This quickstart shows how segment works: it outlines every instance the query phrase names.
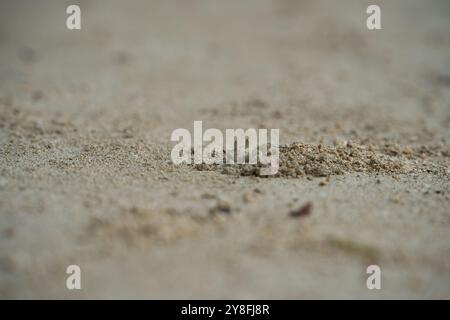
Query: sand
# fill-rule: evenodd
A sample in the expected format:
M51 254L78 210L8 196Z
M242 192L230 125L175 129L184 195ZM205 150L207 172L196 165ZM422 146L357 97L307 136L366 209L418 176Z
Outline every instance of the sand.
M65 27L65 1L0 1L0 298L210 298L255 299L346 298L450 298L450 6L448 1L382 1L382 31L368 31L365 27L367 1L188 1L75 1L82 7L82 31L68 31ZM280 128L280 172L274 177L261 177L249 166L172 165L170 134L175 128L192 128L194 120L202 120L205 128ZM66 289L66 266L79 264L82 274L82 290ZM373 264L381 266L382 290L366 289L366 267Z

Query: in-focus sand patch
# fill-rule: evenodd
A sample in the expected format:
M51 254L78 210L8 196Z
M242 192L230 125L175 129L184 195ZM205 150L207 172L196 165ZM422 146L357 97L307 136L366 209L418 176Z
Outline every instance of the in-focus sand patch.
M284 146L280 146L280 166L277 174L268 177L298 178L306 176L323 177L358 172L384 174L398 174L426 172L444 176L448 167L444 164L449 152L448 148L442 147L437 150L424 147L415 150L409 147L404 147L388 145L381 147L367 146L348 142L344 145L332 146L297 143ZM260 165L211 165L201 164L193 166L198 170L218 170L224 173L245 176L258 176L260 171ZM425 161L424 156L436 155L437 161L431 163L429 156Z

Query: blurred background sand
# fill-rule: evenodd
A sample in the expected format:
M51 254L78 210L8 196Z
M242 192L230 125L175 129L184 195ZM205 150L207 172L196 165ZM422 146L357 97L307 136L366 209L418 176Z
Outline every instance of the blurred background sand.
M450 194L449 186L450 94L450 1L298 1L294 0L196 1L14 1L0 0L0 298L262 298L450 298ZM323 144L331 147L352 142L397 159L407 159L413 165L408 172L348 172L327 177L271 178L245 177L215 171L202 171L186 166L176 167L170 164L170 133L177 128L192 128L194 120L202 120L208 128L280 128L281 143ZM381 4L383 31L368 31L365 26L367 5ZM65 8L70 4L80 4L82 12L82 31L67 31ZM82 291L70 291L65 288L66 268L75 263L82 269ZM366 289L366 267L377 263L382 269L382 291ZM288 213L311 201L311 214L293 219Z

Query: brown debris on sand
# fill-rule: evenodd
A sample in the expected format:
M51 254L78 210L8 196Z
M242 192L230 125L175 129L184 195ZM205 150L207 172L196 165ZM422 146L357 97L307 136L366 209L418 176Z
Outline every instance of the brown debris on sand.
M302 217L310 215L312 211L312 203L310 202L308 202L302 206L298 209L290 212L290 216L294 218Z

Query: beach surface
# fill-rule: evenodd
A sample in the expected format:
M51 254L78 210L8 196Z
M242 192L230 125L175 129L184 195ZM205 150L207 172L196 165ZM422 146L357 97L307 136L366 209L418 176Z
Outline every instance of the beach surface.
M450 32L450 3L446 1L296 1L292 0L196 1L75 1L82 9L82 30L67 31L65 10L70 1L5 1L0 1L0 298L21 298L256 299L349 298L380 299L450 298ZM192 131L194 120L202 120L204 128L279 128L282 160L278 176L263 178L239 166L176 166L171 163L171 133L179 127ZM382 30L370 31L366 28L366 6L378 3L382 9ZM66 269L70 265L80 265L82 290L66 289ZM382 290L369 290L366 285L368 265L380 266Z

